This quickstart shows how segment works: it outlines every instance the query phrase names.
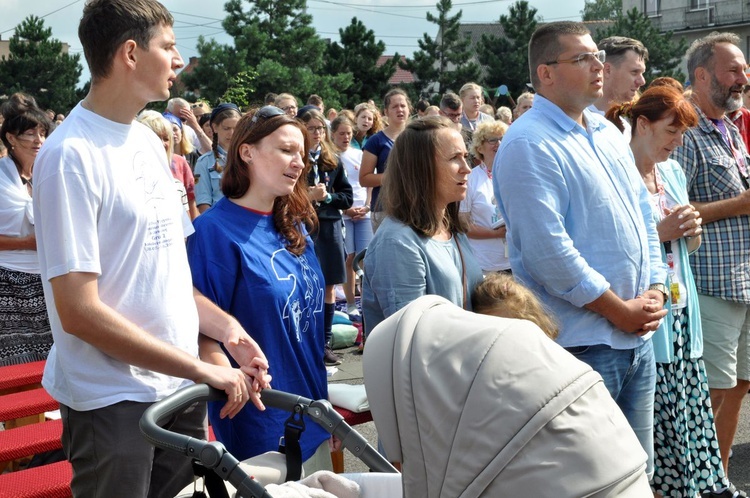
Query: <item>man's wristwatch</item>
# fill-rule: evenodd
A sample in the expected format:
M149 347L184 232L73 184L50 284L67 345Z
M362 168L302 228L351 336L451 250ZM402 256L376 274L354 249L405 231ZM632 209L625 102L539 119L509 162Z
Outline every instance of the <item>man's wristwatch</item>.
M651 290L655 290L660 292L663 294L664 302L665 304L667 301L668 295L667 291L667 287L664 284L660 283L655 283L650 285L648 289Z

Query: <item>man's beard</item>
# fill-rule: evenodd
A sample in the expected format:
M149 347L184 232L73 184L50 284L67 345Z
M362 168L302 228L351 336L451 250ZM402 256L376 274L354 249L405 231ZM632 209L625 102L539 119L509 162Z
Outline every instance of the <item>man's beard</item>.
M735 85L728 87L723 87L713 74L712 74L710 93L712 104L726 112L734 112L742 106L742 94L741 96L742 85ZM735 97L734 92L738 92Z

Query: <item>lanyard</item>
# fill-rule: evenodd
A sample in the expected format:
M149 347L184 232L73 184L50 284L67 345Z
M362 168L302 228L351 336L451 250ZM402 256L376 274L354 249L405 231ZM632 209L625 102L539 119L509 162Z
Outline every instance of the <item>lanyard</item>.
M492 170L491 170L483 163L481 163L479 167L485 172L489 180L492 180Z

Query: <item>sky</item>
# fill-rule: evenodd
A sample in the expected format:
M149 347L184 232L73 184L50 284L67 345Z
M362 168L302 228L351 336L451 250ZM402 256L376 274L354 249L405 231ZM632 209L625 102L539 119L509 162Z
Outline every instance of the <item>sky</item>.
M437 15L436 0L307 0L308 12L313 18L313 25L321 37L338 41L338 30L350 24L352 18L357 17L386 44L386 54L398 53L409 56L418 48L417 41L425 32L433 38L437 32L437 26L425 20L427 10ZM32 14L43 18L47 27L51 27L53 37L69 44L71 53L83 53L77 37L77 26L86 0L0 0L0 37L6 41L12 36L15 28L23 19ZM191 56L197 56L196 44L199 35L214 39L223 44L232 44L232 39L222 30L221 21L226 15L223 0L162 0L163 4L171 11L175 19L174 29L179 50L186 64ZM502 14L507 14L509 7L516 0L454 0L452 14L462 11L462 22L472 23L497 21ZM580 13L586 0L529 0L530 4L545 21L568 20L580 20ZM81 84L90 78L81 54L81 61L84 68Z

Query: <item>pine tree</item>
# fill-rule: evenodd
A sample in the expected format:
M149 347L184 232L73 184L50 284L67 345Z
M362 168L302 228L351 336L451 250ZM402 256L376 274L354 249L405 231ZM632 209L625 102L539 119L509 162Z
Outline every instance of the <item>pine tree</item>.
M581 12L582 18L583 21L614 20L622 14L622 0L585 0L584 8Z
M478 45L479 62L486 66L486 72L485 85L491 88L495 88L502 84L506 85L512 95L517 95L526 90L526 83L530 81L528 62L528 43L539 22L536 9L530 6L527 0L520 0L509 7L509 15L500 15L499 22L503 29L504 36L483 35Z
M439 27L439 38L433 39L426 32L418 43L420 50L415 52L412 59L408 59L405 63L399 62L402 68L413 72L418 80L415 87L420 94L435 93L441 95L448 90L457 92L464 83L478 80L480 76L480 66L471 60L470 40L461 38L460 31L460 22L462 15L462 10L452 16L448 15L452 8L452 0L439 0L436 6L438 13L437 17L430 12L426 14L427 20ZM435 92L428 92L431 86Z
M62 53L63 45L59 40L52 38L52 29L44 27L44 21L39 17L32 15L23 20L17 27L9 42L10 55L0 61L0 86L7 95L20 91L24 92L34 97L42 109L50 108L59 113L66 113L77 103L76 87L82 71L79 54L70 55Z
M326 74L324 70L325 41L318 36L312 24L312 17L305 12L306 0L230 0L224 6L228 14L223 23L224 30L234 38L234 46L221 45L212 40L199 39L198 48L201 58L198 66L192 74L182 77L187 89L199 92L201 97L213 102L218 101L228 89L231 81L240 73L244 73L242 80L245 89L234 85L232 89L241 93L247 89L247 100L259 103L267 92L289 92L304 100L312 93L320 94L330 105L338 104L338 95L346 91L352 84L351 73ZM250 5L248 10L243 9L244 2Z
M343 105L352 108L358 103L371 99L379 101L388 89L388 81L395 72L400 57L397 52L394 57L381 66L377 67L377 61L383 54L386 47L382 41L376 41L374 32L366 27L361 21L354 17L347 27L339 30L340 44L336 42L331 43L328 48L324 67L327 74L351 73L353 77L353 82L350 88L340 97Z

